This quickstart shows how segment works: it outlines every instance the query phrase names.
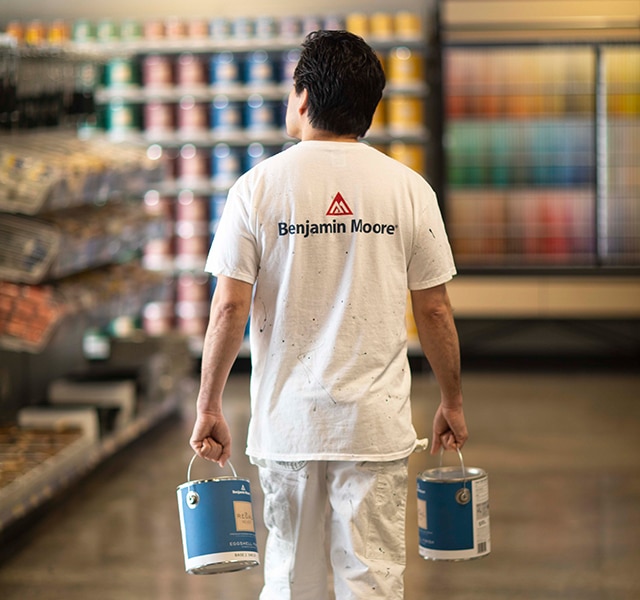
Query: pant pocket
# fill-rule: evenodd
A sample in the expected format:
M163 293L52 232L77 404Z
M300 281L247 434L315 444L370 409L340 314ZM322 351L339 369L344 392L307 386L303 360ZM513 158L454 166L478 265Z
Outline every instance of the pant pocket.
M405 527L408 473L406 459L385 463L366 463L375 477L375 484L370 502L371 510L365 550L365 555L368 559L381 560L404 564L406 559L405 540Z

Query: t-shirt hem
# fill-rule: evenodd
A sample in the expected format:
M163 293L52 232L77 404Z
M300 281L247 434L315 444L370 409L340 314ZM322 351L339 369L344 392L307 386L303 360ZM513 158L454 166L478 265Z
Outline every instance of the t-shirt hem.
M448 282L452 280L457 273L458 272L454 269L450 271L441 275L441 276L422 282L412 283L409 285L409 289L414 291L426 289L440 285Z

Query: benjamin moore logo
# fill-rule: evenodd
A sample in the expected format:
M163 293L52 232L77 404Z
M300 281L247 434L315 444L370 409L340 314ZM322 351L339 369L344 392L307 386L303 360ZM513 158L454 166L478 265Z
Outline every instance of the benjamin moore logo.
M334 198L326 214L328 216L332 216L353 215L353 213L349 206L344 199L342 195L338 192Z
M367 222L362 219L352 219L350 223L334 219L330 222L313 222L307 219L303 222L295 223L278 222L278 233L279 237L299 235L305 238L316 235L358 233L370 234L395 235L397 225L382 223L373 223ZM332 201L325 215L335 217L354 215L351 208L340 193L338 192Z

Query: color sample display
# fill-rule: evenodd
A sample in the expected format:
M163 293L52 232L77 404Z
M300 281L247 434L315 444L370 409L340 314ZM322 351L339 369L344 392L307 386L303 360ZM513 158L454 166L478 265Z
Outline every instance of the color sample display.
M638 264L640 252L640 49L630 46L604 47L599 65L595 46L587 45L547 47L483 47L450 49L445 56L445 100L447 123L444 141L447 157L446 179L449 187L446 214L454 251L459 266L519 266L619 264ZM606 98L598 98L598 106L607 108L604 116L596 111L596 66L605 74ZM607 189L596 189L605 180ZM605 128L595 126L604 118Z

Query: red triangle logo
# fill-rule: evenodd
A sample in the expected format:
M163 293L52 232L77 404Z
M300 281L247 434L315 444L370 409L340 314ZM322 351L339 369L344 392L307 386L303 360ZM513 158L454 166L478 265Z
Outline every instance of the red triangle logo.
M340 193L338 192L334 198L326 214L328 216L336 216L353 215L352 211Z

